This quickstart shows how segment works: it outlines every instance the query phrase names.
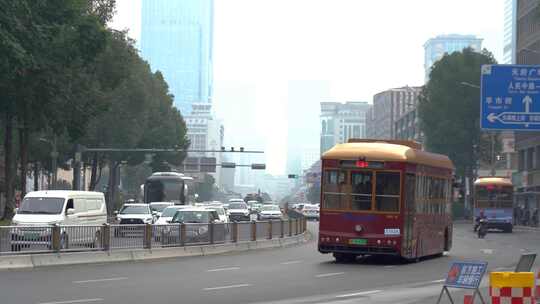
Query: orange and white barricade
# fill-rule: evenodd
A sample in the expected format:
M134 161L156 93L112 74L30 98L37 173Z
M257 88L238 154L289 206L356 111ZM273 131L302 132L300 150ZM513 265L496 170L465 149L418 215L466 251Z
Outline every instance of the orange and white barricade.
M536 281L535 292L535 296L538 303L538 300L540 300L540 270L537 274Z
M489 291L492 303L493 304L536 304L534 292L535 290L535 277L533 272L492 272L490 275L490 284Z

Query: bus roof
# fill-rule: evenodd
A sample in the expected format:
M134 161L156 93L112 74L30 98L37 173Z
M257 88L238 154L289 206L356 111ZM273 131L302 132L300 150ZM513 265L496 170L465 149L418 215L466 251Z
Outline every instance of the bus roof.
M503 177L479 177L474 183L475 186L490 185L509 186L513 186L512 182L509 178Z
M412 141L410 145L405 145L404 141L389 141L367 140L363 140L360 142L351 142L337 145L322 155L322 159L337 159L339 160L364 158L369 161L386 161L405 162L444 168L454 170L454 166L452 162L447 156L428 152L417 149L418 145L413 145Z

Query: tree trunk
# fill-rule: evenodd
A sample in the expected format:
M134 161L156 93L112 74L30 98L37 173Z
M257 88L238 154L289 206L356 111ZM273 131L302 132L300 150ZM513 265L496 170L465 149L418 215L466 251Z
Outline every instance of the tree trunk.
M24 121L22 128L19 128L19 137L20 157L20 161L21 191L21 200L25 196L27 187L28 159L28 130L25 125Z
M2 218L11 218L13 214L13 210L15 206L14 201L14 183L13 156L13 115L8 111L5 118L5 136L4 141L5 163L5 177L6 199L5 205L1 206Z
M98 181L97 176L98 160L98 156L97 152L93 154L93 156L91 165L92 167L91 172L91 176L90 180L89 189L91 191L95 191L96 186Z
M39 189L39 164L36 160L36 162L34 162L33 174L34 180L34 188L33 186L34 191L38 191Z

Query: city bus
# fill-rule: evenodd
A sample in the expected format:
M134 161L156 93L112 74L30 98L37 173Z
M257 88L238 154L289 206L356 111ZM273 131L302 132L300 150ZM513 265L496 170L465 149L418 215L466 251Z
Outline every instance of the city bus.
M193 182L193 177L188 177L183 174L175 172L156 172L147 178L145 183L142 188L143 196L143 201L148 204L154 202L172 202L176 205L186 205L190 204L189 189Z
M501 177L479 177L474 184L474 215L473 219L476 225L476 220L483 216L487 221L488 229L499 229L505 232L512 232L513 226L513 185L509 178Z
M364 255L392 255L413 261L425 256L441 255L450 250L452 243L452 227L451 209L453 176L455 168L447 156L422 151L419 144L413 141L352 139L347 143L337 145L322 155L322 174L320 220L318 243L318 251L324 254L332 253L338 262L347 262Z

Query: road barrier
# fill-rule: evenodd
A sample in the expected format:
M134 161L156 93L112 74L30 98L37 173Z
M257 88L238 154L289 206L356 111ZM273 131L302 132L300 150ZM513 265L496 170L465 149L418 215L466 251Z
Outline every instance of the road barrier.
M489 293L493 304L501 304L505 303L518 304L535 304L536 302L533 292L535 288L535 277L533 272L490 272L490 282Z
M138 225L126 224L113 224L74 226L62 226L58 225L46 226L6 226L0 227L0 255L14 255L40 253L99 251L108 252L123 249L146 249L208 245L278 239L283 239L287 236L299 235L305 232L307 226L304 218L296 218L285 221L281 220L203 224L193 223L160 225L142 224Z
M535 295L537 302L539 302L540 298L540 271L538 271L536 278Z

